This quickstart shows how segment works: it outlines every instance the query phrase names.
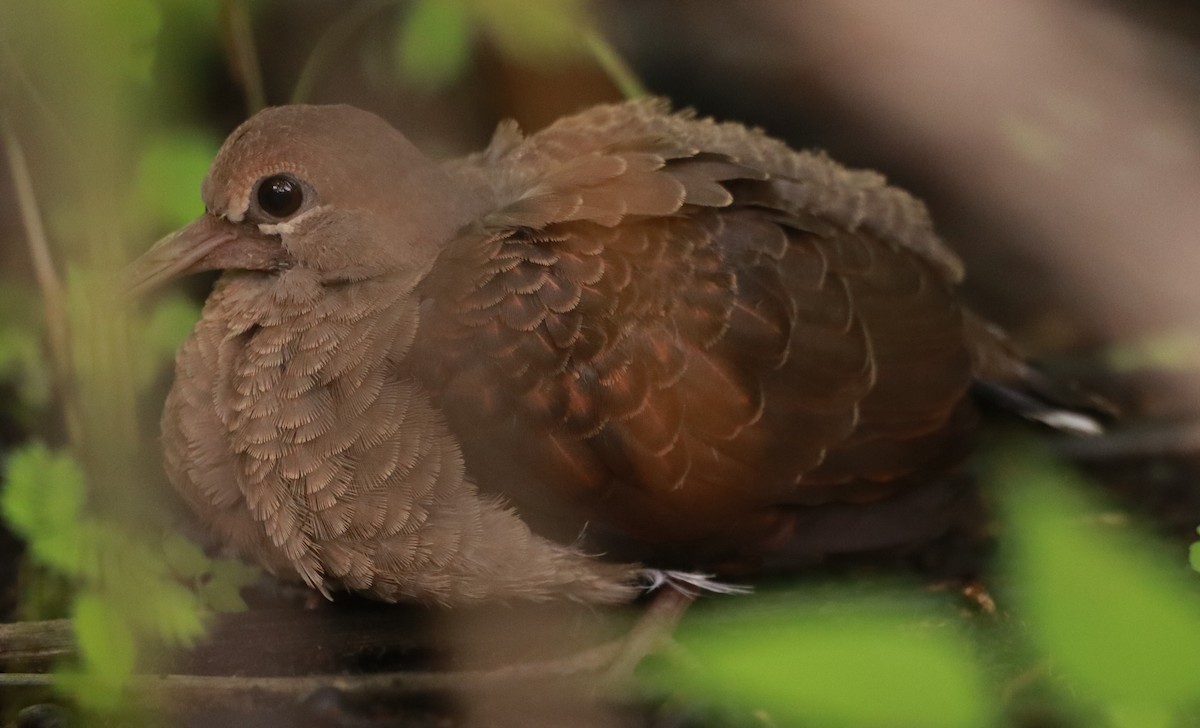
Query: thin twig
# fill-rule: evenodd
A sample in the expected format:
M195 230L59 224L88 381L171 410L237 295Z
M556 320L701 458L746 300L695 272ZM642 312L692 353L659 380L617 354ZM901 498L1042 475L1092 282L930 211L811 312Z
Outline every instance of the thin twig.
M583 40L593 58L626 99L632 99L648 95L647 90L632 69L609 42L594 29L589 28L583 32Z
M399 0L374 0L356 6L333 21L314 45L297 79L289 102L295 104L308 101L318 73L331 57L349 38L353 32L371 16L388 7L397 5Z
M244 0L224 0L224 11L232 50L234 67L242 86L248 114L253 114L265 107L266 103L262 74L253 33L253 29L249 11Z
M30 103L41 115L44 121L57 135L57 142L69 148L74 148L74 137L68 132L61 119L52 109L37 86L26 72L16 53L7 42L0 38L0 52L5 57L0 64L0 68L23 89L25 96Z
M6 116L0 119L0 125L10 172L33 266L35 278L41 295L55 371L60 382L65 380L70 368L68 325L65 307L65 290L55 268L24 151Z
M193 710L216 707L224 709L255 708L285 700L299 702L319 692L331 689L349 697L384 695L394 696L501 687L512 684L571 678L601 673L611 663L622 647L624 640L618 639L562 658L526 663L520 663L484 670L391 672L362 675L325 675L286 677L213 676L191 675L134 676L130 689L152 702L167 708ZM0 674L0 694L11 689L54 686L56 679L55 674L33 673Z

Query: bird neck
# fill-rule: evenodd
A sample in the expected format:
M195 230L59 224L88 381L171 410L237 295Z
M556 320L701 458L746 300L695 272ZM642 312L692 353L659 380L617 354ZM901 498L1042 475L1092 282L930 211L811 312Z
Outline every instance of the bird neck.
M259 366L260 372L276 372L279 376L309 378L326 383L341 375L349 357L358 356L358 367L374 367L384 358L399 361L408 350L417 328L417 305L410 277L383 275L356 281L330 281L314 271L298 268L271 275L238 272L225 275L205 308L204 319L223 322L223 335L238 358Z

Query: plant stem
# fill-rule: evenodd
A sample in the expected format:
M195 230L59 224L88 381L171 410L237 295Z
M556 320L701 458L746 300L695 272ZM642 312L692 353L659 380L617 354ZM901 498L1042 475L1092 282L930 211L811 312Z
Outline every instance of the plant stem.
M583 32L583 40L589 52L597 63L613 82L626 99L631 99L645 96L649 93L629 65L624 60L612 45L601 35L593 29L589 28Z
M69 370L70 363L67 322L64 304L64 287L55 269L24 151L6 116L0 119L0 127L19 211L25 231L35 277L41 294L45 318L48 330L54 367L61 381Z
M371 16L388 7L397 5L398 0L375 0L358 5L332 22L315 44L299 74L289 102L293 104L304 103L308 101L318 73L326 64L336 50L346 42L354 31Z
M249 116L265 107L266 102L261 70L249 11L244 0L224 0L224 14L232 48L234 70L241 83Z

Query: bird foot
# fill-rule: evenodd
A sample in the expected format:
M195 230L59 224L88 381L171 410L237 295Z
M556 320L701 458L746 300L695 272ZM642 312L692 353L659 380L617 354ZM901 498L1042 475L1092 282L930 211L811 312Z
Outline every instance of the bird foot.
M639 576L644 586L645 591L650 592L665 586L670 587L688 597L695 597L702 593L729 594L748 594L754 590L750 587L745 585L731 584L717 581L712 574L671 570L644 569L639 572Z

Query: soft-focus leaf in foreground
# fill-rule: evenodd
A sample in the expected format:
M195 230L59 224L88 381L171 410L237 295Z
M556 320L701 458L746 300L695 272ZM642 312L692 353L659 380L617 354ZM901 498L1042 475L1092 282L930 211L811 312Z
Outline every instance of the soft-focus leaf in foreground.
M76 682L66 681L82 704L87 708L104 711L112 710L120 704L123 689L135 666L137 650L135 639L125 619L112 611L112 605L101 595L85 592L75 598L73 621L81 659L87 670L76 674Z
M1108 525L1093 517L1101 509L1082 498L1083 482L1072 472L1027 450L1010 450L997 460L992 475L998 489L1005 493L1010 517L1003 545L1009 550L1008 575L1014 585L1014 609L1027 624L1039 651L1048 657L1051 669L1079 688L1084 695L1111 706L1177 707L1200 699L1200 594L1180 558L1173 562L1140 534Z
M466 67L471 52L472 28L466 7L459 0L418 0L412 6L405 18L397 40L396 61L403 76L410 81L428 88L439 88L458 78Z
M544 64L553 60L572 57L584 57L585 51L582 34L588 25L585 3L581 0L463 0L481 25L506 55L530 64Z
M912 612L854 598L815 608L796 597L744 598L740 604L725 602L707 614L692 615L678 637L695 664L666 674L667 683L699 697L714 698L748 711L762 711L778 724L869 727L875 726L931 728L986 725L994 706L967 639L952 623L936 623L915 618ZM930 602L928 613L936 614L939 607Z
M78 528L86 495L83 471L70 455L55 453L40 444L31 444L12 454L7 464L4 490L0 502L5 520L10 527L25 539L34 558L41 564L70 573L79 567L81 534Z

